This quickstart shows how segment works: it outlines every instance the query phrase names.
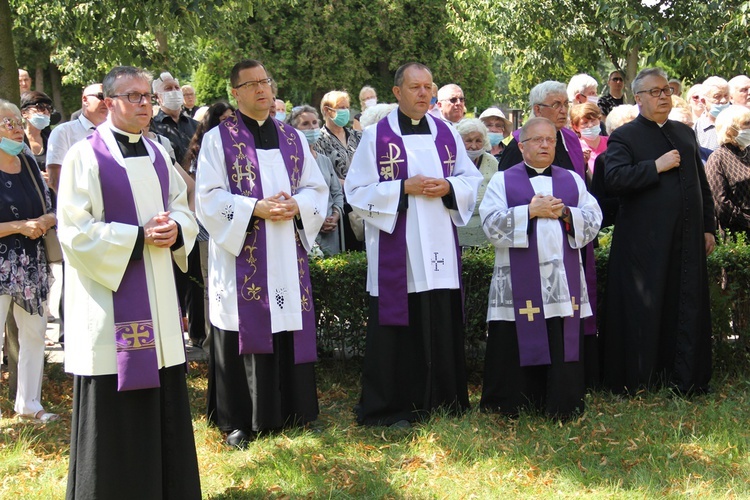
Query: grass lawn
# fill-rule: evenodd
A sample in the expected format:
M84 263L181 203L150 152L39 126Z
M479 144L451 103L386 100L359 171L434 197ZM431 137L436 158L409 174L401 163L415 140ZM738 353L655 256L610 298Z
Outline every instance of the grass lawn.
M326 360L317 364L321 417L311 427L260 436L245 452L226 449L221 432L208 426L205 416L206 365L193 362L189 378L196 439L204 498L223 499L268 498L539 498L577 497L594 498L719 497L750 498L750 382L742 378L716 378L713 393L689 400L674 397L665 391L626 399L598 391L586 397L587 410L578 420L561 424L530 413L513 420L473 410L459 419L438 415L408 430L357 427L350 412L359 395L359 363ZM8 401L6 381L0 387L0 462L0 499L63 499L66 484L72 379L62 372L62 365L47 365L43 399L48 410L62 414L61 421L38 427L12 418L12 404ZM479 375L475 375L470 388L472 405L476 408L480 395Z

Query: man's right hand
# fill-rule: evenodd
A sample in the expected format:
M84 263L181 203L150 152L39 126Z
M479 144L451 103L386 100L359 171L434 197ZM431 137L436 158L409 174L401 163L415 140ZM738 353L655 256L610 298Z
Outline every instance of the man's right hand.
M144 240L146 244L164 248L171 247L177 239L178 233L177 223L169 217L170 212L161 212L149 220L144 226Z
M532 199L529 205L529 218L532 219L536 217L545 218L557 219L564 207L563 201L551 195L536 194Z
M662 173L672 169L680 165L680 153L675 149L666 153L657 159L655 163L656 163L657 172Z

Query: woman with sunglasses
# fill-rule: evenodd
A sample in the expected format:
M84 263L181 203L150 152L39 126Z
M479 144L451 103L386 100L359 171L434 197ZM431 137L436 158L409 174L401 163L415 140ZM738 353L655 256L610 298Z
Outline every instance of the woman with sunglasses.
M17 390L14 409L19 416L42 423L59 419L56 414L46 412L41 403L41 391L43 372L46 325L45 307L49 291L49 268L42 237L56 222L47 188L33 158L24 152L24 135L22 114L15 105L0 98L0 325L4 325L11 310L18 326L19 345Z
M38 165L42 171L46 171L46 161L47 145L51 130L49 127L50 123L50 116L53 110L52 99L44 93L39 91L30 91L24 93L21 98L20 109L25 122L25 136L24 140L31 150Z
M608 115L614 107L622 105L625 101L624 88L624 74L617 69L609 74L607 85L609 89L609 93L599 98L598 103L597 103L604 117Z

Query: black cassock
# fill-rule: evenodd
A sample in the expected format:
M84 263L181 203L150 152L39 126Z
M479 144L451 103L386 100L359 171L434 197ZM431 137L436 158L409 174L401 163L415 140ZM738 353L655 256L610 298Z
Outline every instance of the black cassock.
M635 120L618 128L609 139L605 162L605 181L607 192L621 199L610 252L605 323L602 334L603 350L602 368L605 385L617 392L635 391L640 387L665 384L683 393L706 390L711 376L711 324L704 233L715 231L712 199L693 130L683 124L670 120L662 127L640 115ZM660 174L656 172L655 160L672 149L679 150L681 162L679 167Z

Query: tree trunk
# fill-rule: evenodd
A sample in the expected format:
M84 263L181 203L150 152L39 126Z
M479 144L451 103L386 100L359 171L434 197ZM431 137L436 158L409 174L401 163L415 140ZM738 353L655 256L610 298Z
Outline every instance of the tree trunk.
M639 52L638 46L634 46L627 54L625 70L625 88L629 90L632 82L635 78L638 72ZM634 97L631 92L627 92L627 102L634 103Z
M13 16L8 0L0 0L0 95L10 101L19 104L20 102L20 94L17 75L18 66L16 61L12 34Z
M34 85L33 89L41 92L45 92L44 73L44 69L42 65L38 64L35 70Z
M67 121L68 116L63 106L63 102L61 94L61 78L60 73L55 64L51 63L49 65L49 69L52 91L52 98L56 109L60 112L63 122Z

